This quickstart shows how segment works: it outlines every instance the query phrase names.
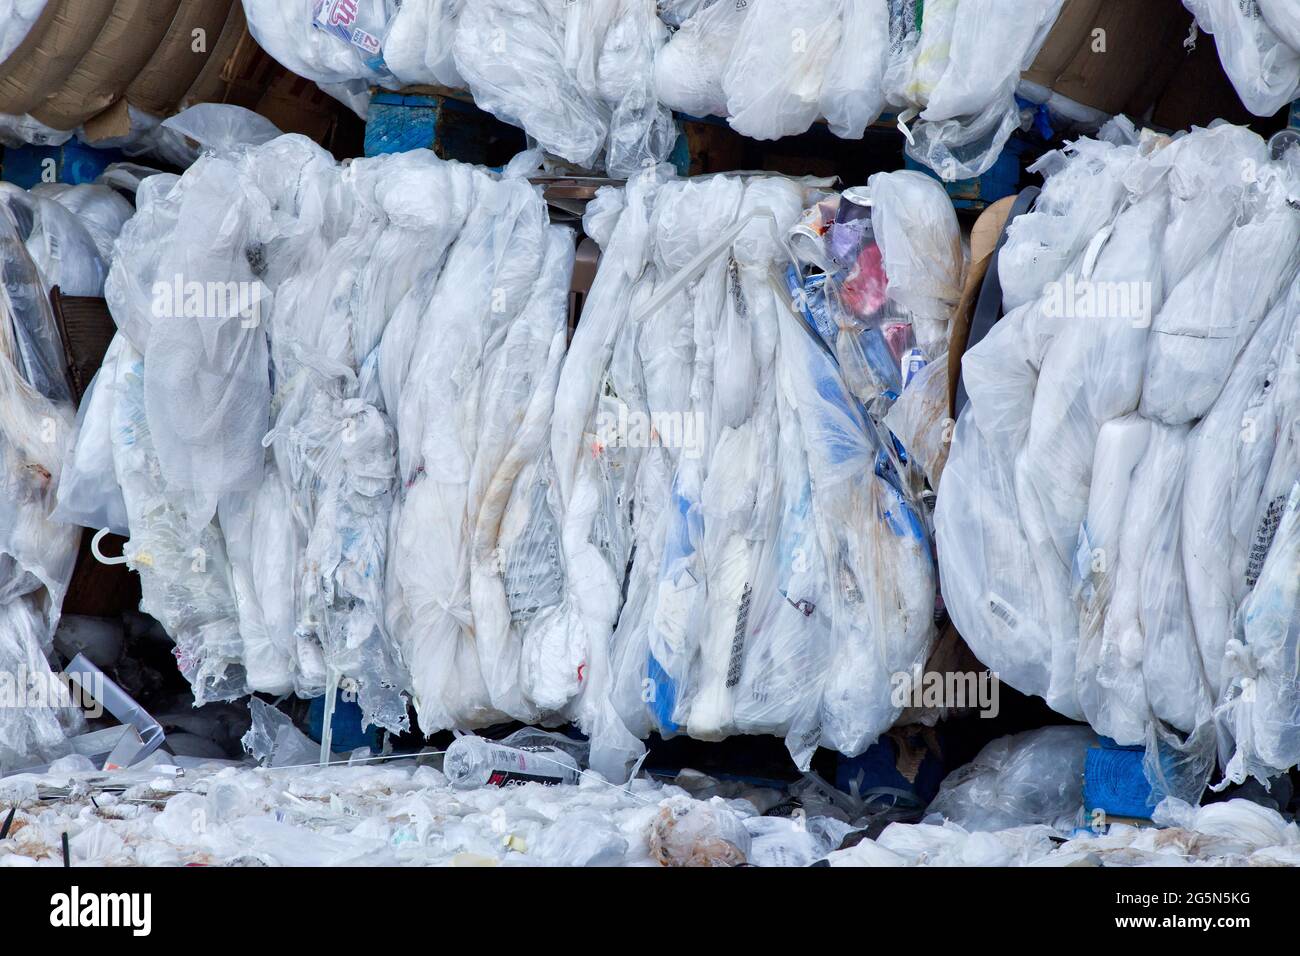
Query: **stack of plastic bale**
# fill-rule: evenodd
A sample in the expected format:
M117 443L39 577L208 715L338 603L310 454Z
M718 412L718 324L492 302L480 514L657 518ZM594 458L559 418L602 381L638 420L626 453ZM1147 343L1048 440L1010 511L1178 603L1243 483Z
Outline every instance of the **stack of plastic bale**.
M1162 793L1197 799L1218 759L1229 781L1276 775L1300 762L1300 718L1296 711L1296 630L1300 520L1300 342L1297 338L1300 168L1294 152L1275 162L1261 138L1243 128L1221 125L1166 139L1116 122L1101 140L1081 140L1039 162L1047 183L1033 211L1013 221L998 262L1007 314L962 360L970 403L959 419L939 496L936 523L944 602L971 649L1009 684L1124 745L1146 745L1148 775Z
M284 66L314 81L364 115L370 85L392 88L422 84L469 89L479 106L524 130L551 154L584 168L603 168L620 178L665 159L678 139L671 113L660 105L654 86L654 55L667 36L653 0L609 0L580 4L559 0L442 0L397 4L387 0L339 3L310 0L244 0L250 27L257 41Z
M28 193L6 184L0 187L0 267L3 271L0 325L0 468L4 483L4 504L0 514L0 689L0 769L58 755L66 733L79 727L80 715L60 694L51 667L53 636L76 558L79 531L53 519L56 491L72 439L76 409L49 294L53 286L72 296L101 296L112 239L132 210L126 201L105 186L42 186Z
M516 172L502 178L419 151L340 165L301 135L237 144L202 106L166 122L209 149L184 176L157 175L139 184L138 212L121 235L106 290L118 329L96 387L109 397L86 408L81 434L107 436L117 483L74 503L82 514L124 514L128 560L141 575L144 604L177 643L176 658L199 703L258 691L316 696L341 684L354 691L368 722L394 730L407 728L407 695L412 695L425 731L539 716L525 699L480 674L501 667L501 645L526 628L497 567L501 539L530 534L533 499L565 336L573 234L550 224L541 194Z
M126 555L143 580L144 604L176 640L178 662L200 703L259 691L313 696L349 684L369 723L405 729L408 693L424 733L514 721L573 721L593 737L593 766L610 776L624 776L651 730L715 739L736 733L779 733L804 767L819 744L858 754L898 717L893 683L923 664L934 637L935 581L922 469L884 424L909 373L941 353L964 262L956 220L940 184L916 173L883 174L870 182L871 207L838 198L824 183L763 176L677 180L658 167L598 196L586 224L606 254L567 358L566 321L574 235L550 224L539 190L525 181L541 152L524 153L502 177L418 151L339 165L301 136L236 146L200 107L165 122L210 149L183 177L156 175L139 184L138 211L119 239L106 294L119 329L82 422L82 436L106 435L118 484L76 503L85 514L125 514ZM791 309L791 284L823 289L816 310Z
M562 509L565 584L557 675L567 680L568 712L593 737L592 765L610 775L623 774L649 732L713 739L739 733L781 735L797 764L806 768L817 745L860 754L899 716L890 693L893 678L923 664L934 637L935 588L932 552L913 466L881 421L891 402L879 383L887 378L896 389L913 328L881 302L885 279L861 207L844 200L844 223L837 222L841 200L821 182L758 176L677 180L652 171L599 195L587 215L586 229L605 253L560 379L551 445ZM959 288L963 261L955 216L938 182L894 173L872 181L872 190L915 238L927 228L946 233L946 257L929 264L930 276L947 270L942 286ZM937 193L947 218L928 222L933 205L894 205L908 186ZM803 283L830 288L818 305L798 304ZM802 258L786 246L792 230L811 251ZM883 367L871 381L864 353ZM922 283L902 281L898 288L920 294Z
M685 19L657 57L656 80L663 103L691 115L724 115L735 130L758 139L772 139L803 132L823 117L837 136L856 139L887 109L897 110L903 123L920 117L908 130L907 153L950 180L974 177L991 167L1022 120L1014 95L1020 72L1030 66L1055 22L1064 0L1038 0L1014 5L991 0L941 0L920 5L910 0L761 0L748 3L715 0Z
M983 0L768 0L603 0L589 4L552 0L428 0L423 3L243 0L256 40L287 68L317 82L364 114L367 88L429 84L468 89L482 108L524 130L551 154L572 164L624 177L668 156L678 136L669 109L693 116L722 115L739 133L765 140L802 133L821 120L839 137L860 139L885 110L897 111L908 128L908 154L951 180L980 176L995 163L1012 133L1027 122L1014 96L1019 82L1050 34L1066 0L1036 0L1019 4Z
M1222 65L1243 103L1253 114L1263 117L1272 117L1300 96L1300 6L1290 0L1183 0L1184 5L1195 16L1197 28L1213 36Z

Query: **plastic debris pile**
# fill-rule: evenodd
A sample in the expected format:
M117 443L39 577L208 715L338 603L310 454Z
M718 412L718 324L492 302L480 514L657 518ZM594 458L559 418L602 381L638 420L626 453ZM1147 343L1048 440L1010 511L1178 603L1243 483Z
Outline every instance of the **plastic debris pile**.
M395 731L407 728L407 693L430 729L500 719L482 687L472 636L494 653L515 625L494 553L502 527L528 528L531 500L512 493L543 442L565 337L567 288L574 243L570 230L550 226L540 193L517 175L500 178L422 151L341 165L304 137L286 135L257 146L216 146L184 175L146 179L109 275L106 294L119 329L96 384L112 394L82 428L108 437L116 477L82 508L126 515L129 563L141 573L145 609L159 619L177 644L176 659L199 704L259 691L317 696L349 680L368 721ZM185 131L202 142L209 131L195 120Z
M12 777L0 783L0 805L19 808L8 838L0 842L0 866L62 865L61 835L66 832L72 865L182 865L361 866L390 865L515 866L654 866L809 865L837 848L852 826L834 817L763 815L765 801L759 798L693 798L682 789L639 778L623 789L592 779L577 785L452 788L439 769L407 760L376 765L265 769L211 765L179 770L157 755L144 766L108 774L93 772L82 758L67 758L45 775Z
M864 838L863 820L849 821L812 803L804 814L794 814L765 791L751 790L731 796L696 797L683 788L639 779L623 789L591 780L579 785L452 789L438 769L407 760L372 766L264 769L210 765L179 770L159 754L131 771L94 772L81 757L66 758L45 774L14 777L0 783L0 804L16 810L8 834L0 843L0 867L64 866L62 838L68 836L68 863L77 865L428 866L916 866L1074 866L1295 865L1300 862L1300 829L1276 812L1240 799L1197 808L1169 798L1154 812L1160 829L1113 824L1105 834L1032 825L992 830L962 828L955 823L889 824L875 839Z
M1116 123L1103 141L1083 140L1039 162L1048 180L1034 210L1012 222L999 260L1007 315L964 358L962 375L971 400L959 419L935 517L945 604L972 650L1007 682L1124 745L1147 745L1149 774L1161 792L1197 799L1218 758L1228 781L1264 780L1300 763L1300 722L1295 714L1297 589L1300 578L1300 340L1297 335L1300 251L1299 171L1290 159L1272 161L1262 140L1246 129L1222 125L1167 140Z
M132 211L131 203L105 185L45 185L27 192L4 183L0 188L0 269L4 272L0 300L0 469L5 481L3 513L0 519L0 670L4 700L0 710L0 768L30 754L58 754L67 734L82 726L79 711L62 705L48 659L76 556L80 530L52 519L65 458L73 440L77 412L49 294L55 286L68 296L102 295L112 242Z

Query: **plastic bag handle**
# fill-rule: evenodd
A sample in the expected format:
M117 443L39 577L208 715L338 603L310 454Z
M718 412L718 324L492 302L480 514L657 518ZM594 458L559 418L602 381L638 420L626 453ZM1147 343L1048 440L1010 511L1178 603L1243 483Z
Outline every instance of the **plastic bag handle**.
M111 530L107 528L103 528L96 532L91 541L91 548L92 556L103 565L110 566L123 565L128 563L128 559L124 555L115 558L106 556L101 552L99 546L104 537L110 534Z

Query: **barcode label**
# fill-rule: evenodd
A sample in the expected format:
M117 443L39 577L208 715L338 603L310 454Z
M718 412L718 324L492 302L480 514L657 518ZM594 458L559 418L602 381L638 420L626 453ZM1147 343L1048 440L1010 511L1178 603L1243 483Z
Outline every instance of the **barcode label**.
M988 608L991 614L1007 628L1011 630L1018 630L1018 617L1008 603L996 595L988 595Z
M1285 496L1279 496L1270 501L1251 545L1246 572L1246 581L1248 588L1255 588L1279 526L1286 501Z

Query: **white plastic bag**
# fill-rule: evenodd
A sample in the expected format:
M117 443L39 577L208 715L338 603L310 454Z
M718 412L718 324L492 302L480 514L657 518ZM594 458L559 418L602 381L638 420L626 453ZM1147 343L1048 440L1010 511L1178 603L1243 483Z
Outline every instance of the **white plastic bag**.
M994 831L1035 824L1047 824L1063 830L1071 829L1083 805L1083 770L1086 751L1098 741L1091 728L1076 726L1051 726L996 739L984 747L972 762L947 775L927 811L971 831Z
M722 80L731 127L755 139L771 140L803 132L818 118L821 110L821 92L829 63L840 43L842 25L838 0L759 0L744 18Z
M1243 102L1250 111L1259 116L1272 116L1300 94L1300 48L1289 47L1270 25L1274 19L1289 27L1289 22L1256 0L1244 4L1234 0L1184 0L1184 5L1195 15L1199 28L1214 36L1222 64Z

